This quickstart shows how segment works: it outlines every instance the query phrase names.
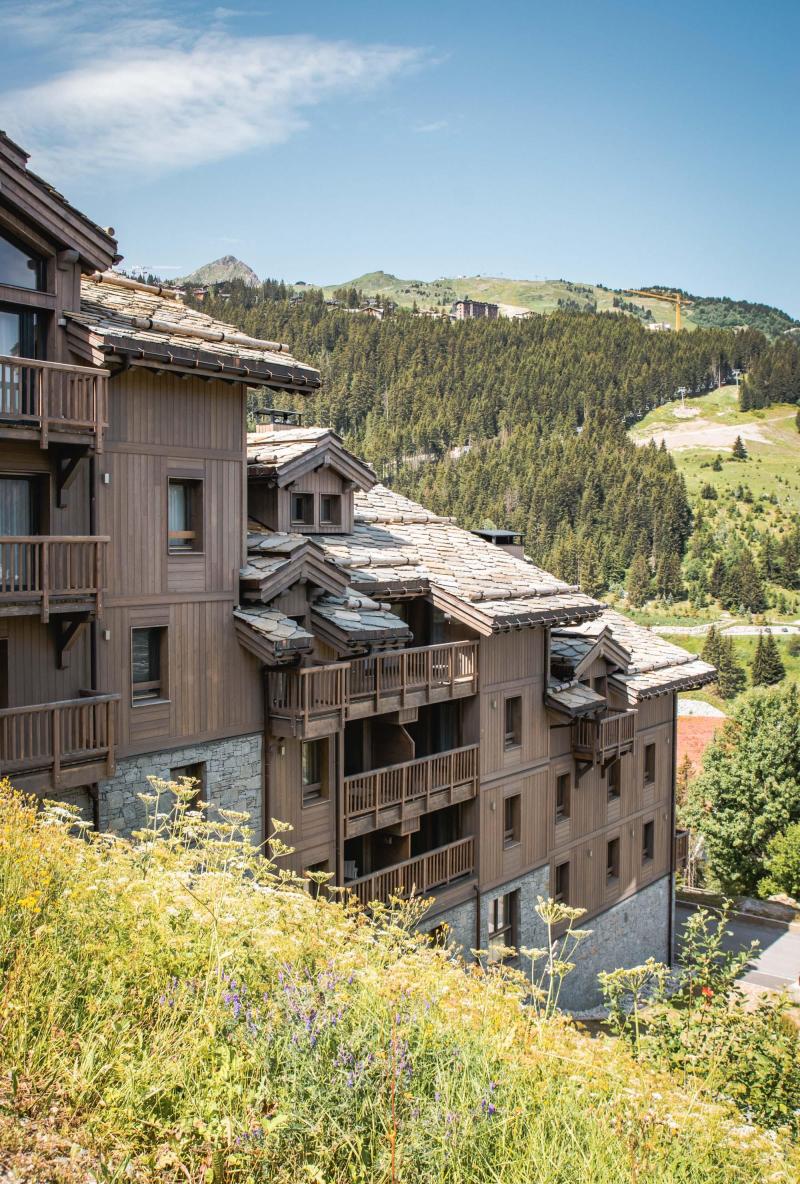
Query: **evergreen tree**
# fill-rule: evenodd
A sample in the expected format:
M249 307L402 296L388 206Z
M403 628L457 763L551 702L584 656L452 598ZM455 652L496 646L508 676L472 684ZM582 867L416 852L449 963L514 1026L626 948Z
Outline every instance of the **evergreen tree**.
M604 583L600 557L593 541L590 537L583 545L581 549L580 568L580 586L587 595L598 596L604 589Z
M800 819L800 711L796 687L789 690L753 691L738 704L732 719L719 731L704 755L703 773L690 784L686 821L704 836L711 874L727 894L754 893L763 874L771 840Z
M732 455L735 460L746 460L748 455L747 451L742 440L741 436L737 435L737 436L732 449Z
M711 625L707 633L701 653L702 660L718 668L720 651L720 634L715 626Z
M730 699L736 697L744 688L746 684L746 677L744 669L736 660L732 637L720 635L718 640L717 671L717 685L720 696L724 699Z
M664 599L671 598L678 599L683 591L680 557L673 551L661 556L657 564L655 581L657 594Z
M785 676L785 668L775 639L770 630L758 635L752 667L751 679L754 686L769 686L781 682Z
M629 571L626 586L626 596L630 604L634 607L641 607L649 598L651 591L651 580L650 567L647 559L643 552L639 551L635 555Z

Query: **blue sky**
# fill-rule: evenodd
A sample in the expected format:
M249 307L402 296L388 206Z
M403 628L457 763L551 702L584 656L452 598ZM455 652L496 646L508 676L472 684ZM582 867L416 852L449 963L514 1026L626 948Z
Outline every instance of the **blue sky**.
M99 222L116 227L126 264L176 276L226 252L238 255L263 275L330 283L379 268L412 278L481 273L596 281L615 286L661 283L777 304L800 317L800 166L798 159L800 4L795 0L671 0L562 0L558 3L451 0L228 1L230 6L175 0L169 7L143 0L133 6L120 0L0 0L0 20L14 48L0 80L0 124L31 151L35 167Z

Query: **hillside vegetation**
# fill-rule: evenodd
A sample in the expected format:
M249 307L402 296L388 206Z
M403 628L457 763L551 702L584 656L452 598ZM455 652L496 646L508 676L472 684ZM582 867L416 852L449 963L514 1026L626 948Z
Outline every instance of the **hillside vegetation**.
M680 581L680 561L692 523L684 486L668 453L633 447L624 429L683 387L697 393L709 390L734 367L746 366L768 345L763 335L706 330L677 335L646 332L633 318L601 317L566 310L524 321L440 322L399 312L381 322L326 306L318 293L295 303L279 298L279 289L250 290L237 284L228 300L208 297L202 308L235 321L257 336L289 341L298 355L319 365L326 381L321 392L305 401L306 422L329 424L374 465L379 475L441 513L455 515L466 528L493 525L523 531L530 555L559 576L582 581L587 590L600 592L623 579L637 552L651 557L661 591L675 592Z
M727 1103L713 1103L686 1063L679 1083L631 1058L624 1042L584 1037L563 1018L520 1006L526 983L511 971L463 967L452 954L410 933L413 907L369 917L357 909L313 899L288 876L279 876L247 846L244 816L225 811L212 823L187 810L191 789L179 792L177 807L132 844L106 835L77 836L64 809L37 812L5 784L0 791L0 1172L23 1184L121 1183L176 1184L482 1184L572 1184L579 1179L598 1184L790 1184L800 1167L786 1136L746 1124Z

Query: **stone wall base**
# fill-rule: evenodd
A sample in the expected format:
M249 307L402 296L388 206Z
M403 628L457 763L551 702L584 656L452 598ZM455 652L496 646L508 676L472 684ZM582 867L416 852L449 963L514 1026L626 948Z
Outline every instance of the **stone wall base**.
M169 779L171 769L203 762L205 766L204 798L216 806L248 813L256 841L261 842L263 835L262 756L263 736L257 733L127 758L118 762L114 777L99 784L100 829L127 836L145 824L145 807L137 795L150 792L147 776Z

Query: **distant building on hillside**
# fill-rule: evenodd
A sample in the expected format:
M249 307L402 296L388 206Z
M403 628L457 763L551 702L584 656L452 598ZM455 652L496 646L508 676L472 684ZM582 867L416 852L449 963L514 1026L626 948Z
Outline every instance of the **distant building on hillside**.
M648 331L655 332L661 332L672 331L672 326L666 322L647 322L644 326Z
M466 297L453 303L452 310L456 320L469 319L499 319L499 305L492 303L472 300Z

